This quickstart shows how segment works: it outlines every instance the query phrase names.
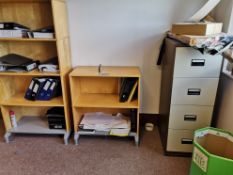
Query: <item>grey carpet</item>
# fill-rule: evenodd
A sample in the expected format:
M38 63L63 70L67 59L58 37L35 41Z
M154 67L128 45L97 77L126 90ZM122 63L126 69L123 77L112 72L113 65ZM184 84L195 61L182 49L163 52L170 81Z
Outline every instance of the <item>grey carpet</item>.
M62 138L58 136L19 136L21 135L14 136L12 141L8 144L5 143L3 139L3 129L0 130L0 174L7 175L90 175L173 175L187 175L190 167L190 158L174 157L163 156L161 143L159 137L157 127L154 132L143 132L142 134L140 147L136 147L133 140L126 138L88 137L84 136L80 138L80 143L78 146L74 145L72 138L70 140L70 144L66 146L62 144Z

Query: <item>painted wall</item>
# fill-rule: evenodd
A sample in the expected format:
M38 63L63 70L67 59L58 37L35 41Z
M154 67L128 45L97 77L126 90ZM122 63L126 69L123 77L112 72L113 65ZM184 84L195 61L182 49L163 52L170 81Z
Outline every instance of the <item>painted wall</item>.
M217 125L218 128L220 128L233 132L233 124L232 126L233 120L233 107L232 109L233 103L233 77L230 72L226 70L227 61L225 59L223 67L223 73L221 77L220 84L218 92L218 97L216 109ZM233 34L233 1L231 0L222 0L221 2L216 8L214 12L215 17L218 21L222 21L224 23L223 30L225 32Z
M233 16L232 12L233 13L232 9L233 5L233 0L220 0L222 1L218 4L213 13L214 15L214 19L215 17L216 21L223 22L223 32L228 32L233 33Z
M202 6L207 1L203 0L118 0L68 0L69 23L71 39L72 57L73 66L82 65L97 65L101 64L107 66L107 65L120 66L140 66L142 74L142 101L141 112L146 113L158 113L159 108L160 88L160 82L161 72L160 67L156 66L156 62L164 32L168 30L173 22L180 22L188 18Z

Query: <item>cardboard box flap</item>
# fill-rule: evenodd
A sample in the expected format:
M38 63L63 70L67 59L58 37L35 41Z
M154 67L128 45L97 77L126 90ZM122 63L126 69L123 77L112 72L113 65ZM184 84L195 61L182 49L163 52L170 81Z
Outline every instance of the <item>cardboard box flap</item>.
M233 161L233 138L232 134L225 132L220 132L219 130L215 130L207 129L208 130L197 132L195 134L195 142L197 143L205 149L208 153L229 159L232 159Z

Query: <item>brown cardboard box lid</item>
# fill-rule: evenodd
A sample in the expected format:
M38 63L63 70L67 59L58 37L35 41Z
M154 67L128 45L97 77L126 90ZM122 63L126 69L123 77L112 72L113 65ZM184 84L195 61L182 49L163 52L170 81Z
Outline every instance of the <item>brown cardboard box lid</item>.
M171 32L175 34L186 35L198 35L202 36L211 35L215 34L220 33L222 32L222 28L223 24L221 23L210 22L208 23L199 22L197 23L176 23L172 25L172 27Z

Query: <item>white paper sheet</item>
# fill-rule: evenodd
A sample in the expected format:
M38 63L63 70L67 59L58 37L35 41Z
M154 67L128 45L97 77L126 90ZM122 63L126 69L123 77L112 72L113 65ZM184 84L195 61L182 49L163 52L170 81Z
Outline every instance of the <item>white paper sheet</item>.
M217 5L220 1L221 0L209 0L203 7L190 18L189 19L188 21L197 22L198 22L208 15Z

